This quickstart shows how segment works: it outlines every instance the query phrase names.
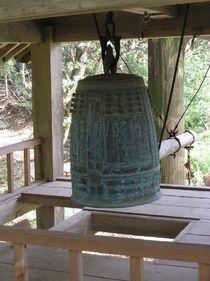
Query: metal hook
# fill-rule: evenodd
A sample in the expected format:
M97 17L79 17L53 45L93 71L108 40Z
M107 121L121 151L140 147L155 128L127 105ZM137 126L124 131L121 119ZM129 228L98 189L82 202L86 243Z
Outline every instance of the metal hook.
M150 17L149 13L145 10L144 14L142 18L143 23L148 23L150 21Z
M193 50L194 49L194 45L195 39L198 37L194 32L193 37L190 44L190 49Z

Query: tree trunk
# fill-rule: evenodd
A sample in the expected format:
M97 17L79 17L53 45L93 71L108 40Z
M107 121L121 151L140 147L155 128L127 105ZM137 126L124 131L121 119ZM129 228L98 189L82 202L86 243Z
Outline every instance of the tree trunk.
M163 39L157 39L149 40L148 56L149 74L149 89L152 101L157 111L164 117L168 102L177 56L180 39L178 38L165 38ZM172 101L169 113L169 117L167 123L167 129L172 130L176 124L184 109L184 99L183 95L184 77L184 46L183 48L180 59ZM171 157L171 156L161 161L161 183L178 184L185 184L185 176L184 159L185 151L182 149L177 153L175 158ZM163 123L155 113L155 120L157 127L157 133L159 138ZM184 121L182 121L179 126L179 133L184 132ZM164 134L164 139L168 137L167 133Z

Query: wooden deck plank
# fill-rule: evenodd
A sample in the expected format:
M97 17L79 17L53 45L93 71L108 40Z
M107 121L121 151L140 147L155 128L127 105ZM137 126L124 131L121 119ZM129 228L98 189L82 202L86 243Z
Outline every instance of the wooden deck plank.
M177 192L177 189L162 189L162 194L165 196L175 196L191 198L199 198L210 199L210 192L208 191L189 190L178 190Z
M186 197L205 198L210 198L210 189L205 189L205 192L199 190L201 189L196 189L192 190L190 189L188 190L176 189L175 187L173 188L174 189L165 187L161 189L162 195L167 196ZM67 188L71 188L71 181L67 178L66 177L66 181L64 177L64 179L55 181L53 182L47 182L40 185L42 186L48 187Z
M189 234L185 235L180 241L181 242L190 243L201 244L210 245L210 234L209 236L205 235Z
M193 227L189 230L188 234L201 235L205 235L210 236L210 222L206 222L200 221L196 223L195 223Z
M201 218L202 219L210 220L210 214L209 210L210 206L210 198L204 198L203 199L204 195L210 196L210 192L193 191L164 189L162 191L162 197L158 200L152 203L141 206L129 207L130 208L105 209L108 211L120 212L135 213L150 215L154 215L167 216L188 218L197 219ZM58 181L41 184L41 185L22 192L23 202L28 203L34 203L38 202L44 205L49 205L65 207L72 207L83 208L70 200L70 196L72 195L71 184L69 181Z
M164 196L164 194L161 198L156 201L155 201L150 204L156 205L173 206L188 207L199 208L204 209L202 208L209 209L210 207L210 199L200 198L192 198L194 197L189 198L178 196Z
M63 188L55 187L50 187L43 185L29 189L31 190L23 191L22 195L23 194L25 194L30 195L28 194L35 195L52 196L56 196L69 198L72 194L72 189Z
M47 182L43 184L42 185L42 186L49 187L64 188L71 188L71 182L67 181L56 181L52 182Z
M90 210L114 212L123 213L134 214L147 215L156 216L171 217L178 218L195 219L199 219L201 214L196 212L191 208L187 207L180 207L170 206L158 205L146 204L146 205L131 207L125 208L121 208L105 209L85 208L85 210ZM208 210L208 215L207 213L205 217L206 217L210 218L210 215Z
M174 200L172 196L163 196L163 197L157 201L153 203L144 205L125 208L101 209L108 211L116 212L140 214L177 217L187 218L194 219L203 219L210 220L210 214L209 210L210 206L210 200L204 199L190 198L186 198L176 197ZM38 203L43 205L56 206L78 208L83 208L74 202L70 199L71 193L71 189L65 188L58 188L56 187L52 188L41 185L26 191L26 192L22 191L22 198L23 202L28 203Z
M206 208L206 209L210 208L210 192L193 191L177 190L166 189L162 189L162 197L158 200L150 204L158 205L171 206L189 207L202 208ZM22 194L32 195L33 196L37 195L50 196L56 196L68 198L72 195L71 183L63 181L57 181L53 182L45 183L37 187L35 187L23 192Z

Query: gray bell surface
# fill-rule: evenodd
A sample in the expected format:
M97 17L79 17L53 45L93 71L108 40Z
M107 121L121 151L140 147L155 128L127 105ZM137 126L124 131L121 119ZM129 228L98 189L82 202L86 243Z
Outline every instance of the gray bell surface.
M71 171L73 195L72 200L86 206L97 207L123 207L144 204L157 199L160 195L160 178L159 157L156 134L146 88L144 83L143 78L133 75L123 74L113 74L111 75L99 75L85 78L84 80L79 81L76 93L72 101L72 118L70 132L70 153Z

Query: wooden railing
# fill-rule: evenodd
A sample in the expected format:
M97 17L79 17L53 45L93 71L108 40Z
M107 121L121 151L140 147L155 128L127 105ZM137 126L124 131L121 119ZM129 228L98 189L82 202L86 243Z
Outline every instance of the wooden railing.
M2 147L0 147L0 156L6 155L7 159L7 176L8 188L8 192L11 193L14 191L14 159L13 155L15 151L19 151L23 150L24 154L24 185L28 187L31 183L31 179L30 158L30 149L40 145L44 142L42 138L34 138L36 139L31 139L27 140L17 143Z
M130 281L143 281L144 269L144 262L143 258L152 258L168 260L173 260L198 263L199 277L199 281L210 281L210 246L197 244L192 244L177 242L171 242L149 241L138 239L134 239L110 237L96 236L92 235L74 234L65 232L38 230L18 229L6 227L0 227L0 241L12 242L14 246L14 261L16 281L28 281L28 272L26 248L27 244L55 248L67 249L69 252L70 273L69 278L70 281L83 281L82 255L82 251L97 252L102 253L122 255L128 256L130 259Z

